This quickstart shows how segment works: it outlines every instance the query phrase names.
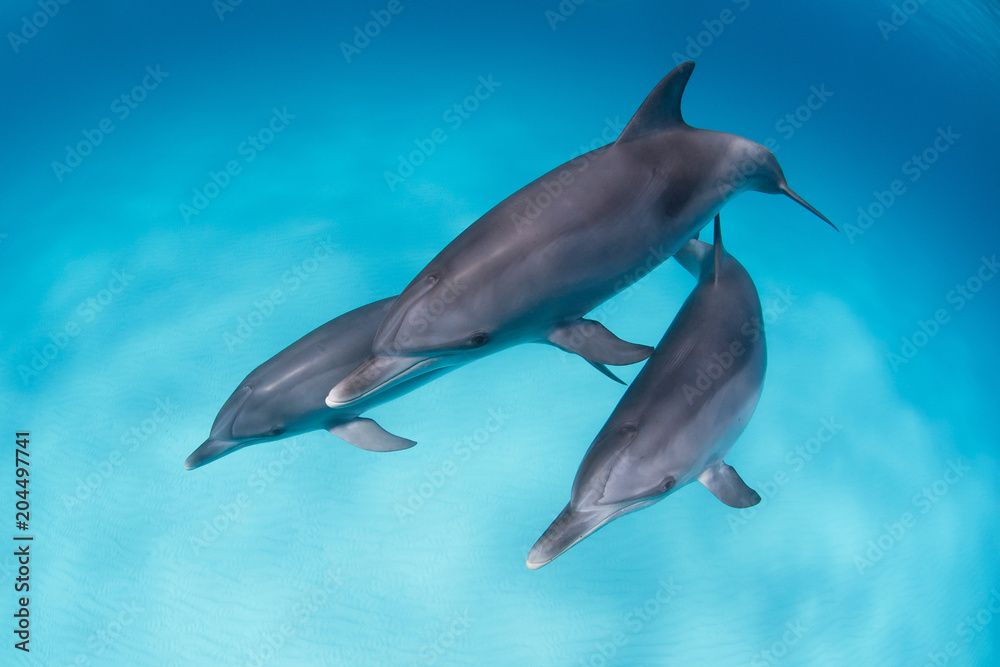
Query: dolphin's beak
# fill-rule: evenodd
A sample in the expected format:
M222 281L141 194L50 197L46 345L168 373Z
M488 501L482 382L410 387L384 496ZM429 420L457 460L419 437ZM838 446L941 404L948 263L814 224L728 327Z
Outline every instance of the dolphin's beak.
M189 471L216 460L242 447L249 443L227 440L218 440L213 438L209 438L188 457L185 462L185 468Z
M341 408L359 401L396 385L405 380L433 369L436 365L438 358L414 357L375 356L368 359L331 389L325 401L329 408Z
M616 517L624 513L622 509L613 506L577 511L569 503L530 550L526 563L529 569L536 570L548 563Z
M832 227L839 232L839 229L826 217L786 185L788 184L783 184L779 186L780 192L784 194L820 218Z

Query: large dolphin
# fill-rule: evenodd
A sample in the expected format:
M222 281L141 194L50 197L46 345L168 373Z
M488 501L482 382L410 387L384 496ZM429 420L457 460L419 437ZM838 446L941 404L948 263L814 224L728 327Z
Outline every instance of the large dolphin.
M371 357L332 388L325 402L332 407L347 406L424 372L475 359L523 342L547 342L583 357L595 365L636 363L648 357L650 348L623 342L602 326L582 317L648 270L673 255L732 198L747 190L786 195L827 221L789 188L778 162L766 147L736 135L693 128L681 116L681 97L695 65L690 62L675 68L649 95L616 142L570 161L515 193L465 230L420 272L399 297L374 338Z
M591 445L580 466L573 485L570 502L528 553L527 566L533 570L541 567L613 519L651 505L697 479L729 507L744 508L757 504L761 499L723 459L746 426L759 401L766 368L766 353L761 306L756 288L744 267L724 250L717 216L714 247L692 239L676 257L699 281L683 305L672 324Z
M326 390L353 370L369 356L373 336L396 298L392 297L358 308L324 324L286 348L251 372L224 404L213 424L210 437L186 459L185 468L194 469L248 445L263 443L316 430L326 430L352 445L371 451L395 451L412 447L416 442L387 433L373 420L358 417L362 412L414 389L446 371L428 373L396 386L393 390L343 409L330 409L323 401Z

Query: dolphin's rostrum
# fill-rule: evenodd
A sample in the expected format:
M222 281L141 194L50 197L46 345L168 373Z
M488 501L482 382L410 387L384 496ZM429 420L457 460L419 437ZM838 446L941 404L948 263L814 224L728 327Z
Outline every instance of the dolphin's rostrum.
M683 121L680 101L695 64L681 64L654 88L616 142L562 165L500 203L458 236L413 279L393 305L374 338L370 358L332 387L325 401L330 407L347 407L422 374L475 359L525 342L546 342L580 355L603 371L606 365L634 364L649 357L650 347L623 342L601 325L582 316L633 282L641 268L649 269L677 252L731 199L745 190L787 195L829 222L789 188L774 155L760 144L735 135L693 128ZM547 205L532 218L525 213L541 200Z
M613 519L649 506L697 479L729 507L744 508L757 504L761 499L724 460L758 405L766 368L766 351L760 301L752 280L742 265L724 250L717 216L714 247L693 239L676 255L681 264L699 280L645 366L630 386L585 455L573 484L570 502L530 550L526 565L533 570L541 567ZM711 382L699 382L706 368L716 365L706 376Z

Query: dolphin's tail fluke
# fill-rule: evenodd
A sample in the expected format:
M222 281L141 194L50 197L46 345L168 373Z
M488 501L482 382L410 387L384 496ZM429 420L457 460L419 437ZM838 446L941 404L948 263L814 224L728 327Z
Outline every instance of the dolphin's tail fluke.
M602 507L576 511L569 503L530 550L526 564L529 569L535 570L550 562L580 541L597 530L620 513L617 507Z

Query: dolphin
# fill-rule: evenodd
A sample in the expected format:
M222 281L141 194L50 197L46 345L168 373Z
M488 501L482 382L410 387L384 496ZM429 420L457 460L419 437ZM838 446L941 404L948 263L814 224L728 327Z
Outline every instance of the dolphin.
M392 297L366 305L327 322L289 346L251 372L225 403L215 419L209 438L188 457L184 464L187 469L197 468L244 447L322 429L359 448L372 451L396 451L412 447L416 442L386 432L375 421L358 416L364 411L408 392L442 374L434 372L417 377L371 399L340 409L330 409L322 400L326 389L355 369L370 353L372 338L396 297Z
M699 280L668 330L591 445L578 470L568 505L529 551L527 568L540 568L612 520L655 503L697 479L722 502L737 509L755 506L761 499L724 460L758 405L766 369L766 350L760 300L754 284L744 267L724 250L717 215L714 246L692 239L675 257Z
M506 199L461 233L412 280L393 305L373 340L370 358L331 388L325 402L332 407L348 406L422 373L482 357L527 341L548 343L583 357L604 372L604 364L625 365L648 359L651 348L622 341L602 325L582 317L680 249L733 197L748 190L788 196L828 223L834 225L790 189L774 155L762 145L736 135L694 128L685 123L681 114L681 98L695 65L692 61L678 66L655 87L615 142L567 162Z

